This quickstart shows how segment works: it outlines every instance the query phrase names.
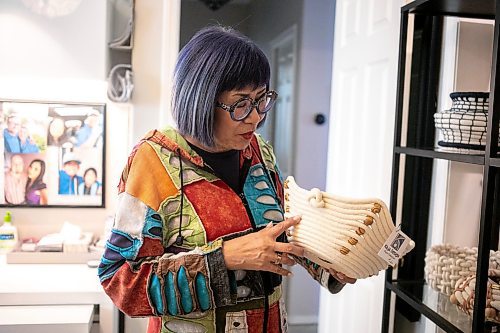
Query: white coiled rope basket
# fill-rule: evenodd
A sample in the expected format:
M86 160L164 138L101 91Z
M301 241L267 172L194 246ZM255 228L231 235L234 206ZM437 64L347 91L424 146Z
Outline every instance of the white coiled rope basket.
M294 178L289 176L284 183L285 201L285 217L301 215L303 220L288 233L288 240L303 247L305 251L305 257L325 268L331 268L353 278L362 279L377 274L388 267L388 263L381 258L378 253L395 228L390 214L384 202L376 198L360 199L341 197L315 189L307 190L299 187L295 182ZM402 256L412 250L415 245L414 241L410 240L401 245Z
M450 296L450 301L466 314L472 317L472 311L474 306L475 282L475 278L477 263L477 247L470 248L447 244L433 245L426 253L424 270L427 283L435 290ZM485 314L486 320L499 322L500 304L500 286L498 283L500 276L500 251L490 251L489 269L488 273L489 277L488 282L487 296Z

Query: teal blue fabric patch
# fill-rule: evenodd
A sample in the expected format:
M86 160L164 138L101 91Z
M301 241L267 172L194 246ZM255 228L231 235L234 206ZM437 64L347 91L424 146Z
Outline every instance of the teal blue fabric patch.
M210 297L207 285L206 277L201 273L197 273L195 280L195 287L196 293L201 310L204 311L208 310L210 307Z
M187 275L185 267L181 266L177 274L177 284L181 300L181 304L184 311L184 313L189 313L193 311L193 302L190 289Z
M143 235L150 238L162 240L162 220L160 215L155 211L150 208L149 207L146 214L145 223L142 232Z
M152 304L158 314L163 315L164 313L164 309L161 292L161 285L159 280L156 274L152 274L150 282L148 289L148 290Z
M256 164L250 168L244 186L243 191L246 198L255 223L257 227L262 227L266 225L270 222L280 222L284 220L283 212L277 201L277 196L274 189L274 185L266 174L266 171L261 164Z
M165 297L166 295L168 313L171 315L178 315L179 311L176 297L175 293L175 289L174 276L172 272L169 272L166 279L164 289L165 287Z

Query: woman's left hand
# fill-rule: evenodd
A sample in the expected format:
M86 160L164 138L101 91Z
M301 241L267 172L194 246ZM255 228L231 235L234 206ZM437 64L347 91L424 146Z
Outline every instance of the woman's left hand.
M357 279L348 277L346 276L342 273L330 268L329 271L330 274L337 280L341 283L346 284L346 283L353 284L357 281Z

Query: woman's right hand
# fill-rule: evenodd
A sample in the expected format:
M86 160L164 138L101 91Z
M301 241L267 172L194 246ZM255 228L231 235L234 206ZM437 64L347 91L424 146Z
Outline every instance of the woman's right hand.
M275 239L289 228L296 225L300 222L300 217L296 216L274 225L270 223L262 230L247 235L224 241L222 249L226 265L229 270L254 270L267 271L286 276L292 273L284 268L279 264L291 265L296 264L294 260L287 255L292 254L302 258L305 249L296 245L289 243L277 242Z

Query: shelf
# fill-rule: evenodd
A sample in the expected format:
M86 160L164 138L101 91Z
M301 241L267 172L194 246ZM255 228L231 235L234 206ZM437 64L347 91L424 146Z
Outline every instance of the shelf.
M500 167L500 158L496 157L498 158L491 158L490 161L490 165L494 167Z
M129 52L132 51L132 46L110 46L108 47L112 50L121 51L125 51Z
M472 319L461 311L453 304L449 301L449 297L432 289L422 281L416 282L386 282L386 287L396 294L396 295L433 322L438 326L447 332L466 333L471 332L472 324ZM423 287L423 297L418 297L413 294L411 288L417 288L419 289Z
M395 147L395 153L411 156L431 158L447 160L480 165L484 165L485 158L484 157L484 152L477 151L473 151L473 153L469 150L467 150L468 154L456 152L446 151L448 149L443 149L439 148L435 149L434 148L422 149L406 147Z
M404 11L411 13L425 14L432 15L455 16L488 19L494 19L495 15L495 0L415 0L415 1L401 8Z

